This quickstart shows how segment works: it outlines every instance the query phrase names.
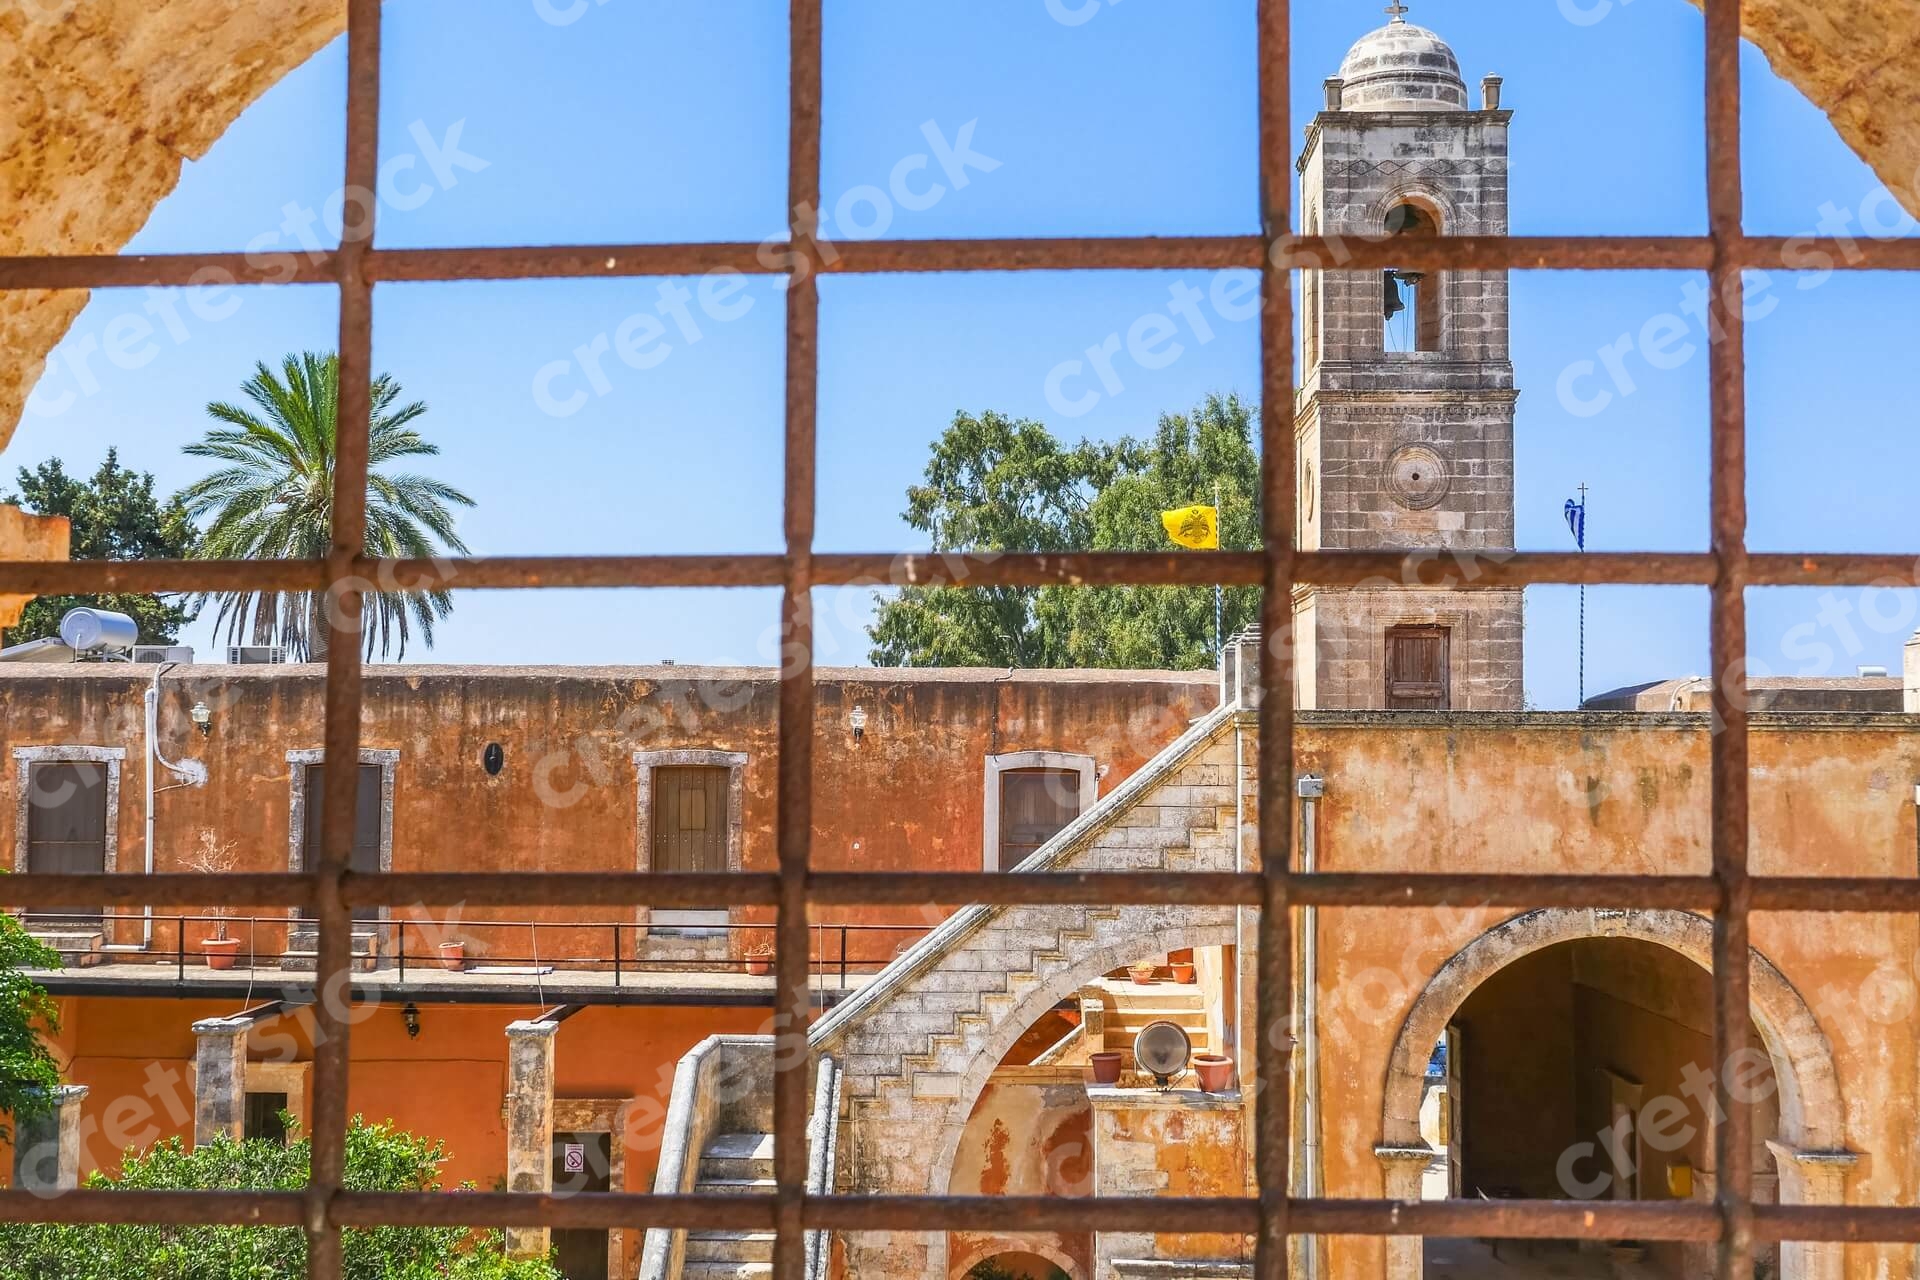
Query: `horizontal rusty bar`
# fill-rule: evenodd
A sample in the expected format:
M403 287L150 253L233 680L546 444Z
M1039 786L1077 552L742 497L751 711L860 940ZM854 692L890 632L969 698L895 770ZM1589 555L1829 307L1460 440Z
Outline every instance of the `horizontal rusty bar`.
M328 1221L344 1228L401 1225L579 1228L661 1227L764 1231L773 1225L774 1197L722 1194L577 1193L564 1195L499 1192L383 1193L342 1191L331 1198Z
M871 240L833 243L833 255L822 265L825 273L923 273L928 272L1225 269L1258 270L1265 254L1260 236L1204 237L1129 237L909 240Z
M299 1225L305 1221L306 1195L297 1191L132 1191L76 1189L53 1195L15 1189L0 1190L0 1222L55 1223L60 1224L113 1222L164 1225Z
M1145 871L998 873L968 872L822 872L807 875L808 900L819 905L1023 904L1034 905L1257 905L1262 898L1258 873ZM776 905L780 878L776 873L532 872L344 874L342 896L350 906L649 905L670 908ZM1300 905L1391 908L1440 906L1712 909L1715 883L1707 876L1344 873L1322 872L1291 877L1292 899ZM295 873L195 874L36 874L0 876L0 907L49 907L81 901L117 905L308 906L317 899L314 877ZM1920 912L1920 879L1755 877L1752 882L1754 910L1853 913Z
M1291 1201L1288 1222L1294 1234L1567 1239L1631 1239L1673 1241L1713 1241L1720 1237L1722 1221L1713 1204L1687 1201L1644 1201L1458 1200L1403 1202L1397 1201L1320 1199Z
M82 289L336 283L339 269L336 251L304 251L263 254L224 253L119 255L0 256L0 292L18 290L78 290Z
M679 276L714 273L785 274L790 257L784 240L760 244L744 242L688 242L566 246L440 248L375 250L367 255L368 278L388 282L454 282L458 281Z
M1857 587L1871 586L1920 587L1920 555L1857 553L1749 553L1747 576L1748 584L1755 587L1806 586Z
M1230 236L822 241L822 270L837 274L1111 270L1258 269L1262 263L1262 240L1257 235ZM1389 267L1434 270L1708 270L1713 262L1713 241L1705 236L1588 236L1440 237L1424 240L1296 236L1281 240L1276 248L1286 269L1371 270ZM705 242L374 249L361 256L367 280L397 282L641 277L722 272L785 274L797 253L785 239L762 242ZM341 267L336 249L306 252L0 256L0 291L226 284L309 284L335 282ZM1920 271L1920 238L1741 237L1728 243L1729 260L1743 269Z
M813 557L815 585L893 586L951 584L979 587L1064 585L1259 585L1265 578L1262 552L1085 552L944 555L916 552L826 554ZM1703 585L1711 582L1715 563L1706 552L1501 552L1390 550L1300 552L1295 558L1297 582L1326 586L1416 585L1440 588L1510 587L1534 584ZM458 589L731 587L770 587L783 583L784 556L770 554L478 557L384 560L357 558L350 569L353 586L388 591ZM280 560L242 561L152 560L146 561L0 562L0 593L67 594L322 589L328 582L324 561ZM1911 557L1833 555L1764 557L1776 581L1800 586L1889 580L1895 567L1915 568Z
M291 873L182 874L89 873L81 874L26 873L0 876L0 907L60 907L78 903L110 905L306 907L317 900L313 877Z
M1920 1209L1913 1206L1858 1205L1756 1204L1753 1208L1754 1235L1759 1239L1770 1241L1832 1241L1874 1243L1920 1243Z

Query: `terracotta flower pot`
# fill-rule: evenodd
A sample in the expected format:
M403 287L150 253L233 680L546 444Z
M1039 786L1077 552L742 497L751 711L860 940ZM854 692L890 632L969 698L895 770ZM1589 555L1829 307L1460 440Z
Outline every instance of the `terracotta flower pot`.
M231 970L235 965L237 956L242 940L237 938L209 938L202 941L202 945L208 968L214 970Z
M745 963L748 974L762 976L769 975L773 968L773 956L769 954L747 955Z
M1113 1085L1119 1083L1123 1061L1123 1054L1116 1051L1101 1051L1090 1055L1094 1083L1102 1085Z
M440 958L443 968L448 971L459 972L464 970L465 956L463 942L444 942L439 945Z
M1225 1093L1230 1091L1234 1083L1234 1061L1230 1056L1206 1053L1194 1054L1192 1060L1200 1089L1209 1093Z
M1129 974L1134 984L1143 986L1152 985L1157 971L1157 965L1143 962L1129 966Z
M1169 964L1173 981L1178 984L1192 984L1195 980L1196 972L1195 965L1190 962L1175 962Z

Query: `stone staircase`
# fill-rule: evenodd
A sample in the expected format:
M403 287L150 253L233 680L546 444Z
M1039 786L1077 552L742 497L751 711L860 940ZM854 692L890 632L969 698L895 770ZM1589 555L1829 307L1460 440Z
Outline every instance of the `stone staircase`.
M731 1132L712 1135L700 1155L694 1193L769 1195L773 1190L773 1138L770 1133ZM771 1276L774 1236L770 1231L689 1230L681 1275L684 1280L744 1280Z
M1145 1026L1156 1021L1171 1021L1187 1033L1194 1053L1211 1051L1204 997L1199 985L1158 982L1143 987L1126 978L1109 977L1083 991L1082 1000L1098 998L1104 1014L1104 1044L1107 1049L1124 1053L1126 1069L1133 1069L1132 1051L1136 1037Z
M282 971L295 972L311 972L317 970L318 927L307 925L289 931L287 949L279 956L279 966ZM354 958L352 967L363 972L373 971L378 965L379 934L376 929L356 927L351 936L350 950Z
M27 931L34 940L59 954L61 966L65 968L93 967L104 962L103 935L99 927L74 922L63 924L28 921Z

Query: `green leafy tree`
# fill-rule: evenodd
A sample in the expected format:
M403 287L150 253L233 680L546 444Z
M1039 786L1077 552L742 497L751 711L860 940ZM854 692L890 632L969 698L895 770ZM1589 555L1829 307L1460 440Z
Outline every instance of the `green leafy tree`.
M44 1037L59 1032L58 1006L48 992L25 974L26 970L59 968L59 955L30 936L16 918L0 913L0 1110L16 1120L45 1113L51 1106L50 1090L60 1083L60 1072ZM0 1122L0 1137L11 1137L11 1130Z
M922 484L909 488L906 521L931 538L935 552L1060 552L1074 550L1168 550L1161 511L1219 500L1223 549L1259 547L1259 460L1253 444L1256 411L1232 396L1212 396L1190 414L1164 415L1150 438L1063 446L1042 424L993 414L960 414L936 444ZM946 587L904 588L882 602L870 632L875 665L1056 667L1199 668L1216 661L1214 592L1207 587L997 588ZM1258 590L1238 587L1224 593L1225 628L1228 635L1258 616Z
M206 410L221 426L184 452L227 465L182 491L182 498L193 516L212 516L197 554L224 559L324 558L331 547L339 369L337 354L287 355L278 374L262 362L242 388L252 407L217 401ZM409 425L428 411L424 402L399 403L402 389L389 375L372 382L365 542L370 557L425 558L468 549L455 532L453 507L473 507L473 499L445 483L415 473L388 473L381 468L400 459L437 455L439 450ZM284 645L295 660L324 658L328 632L326 602L322 593L239 593L219 594L216 622L230 641ZM450 591L370 593L365 597L365 654L403 658L413 627L431 648L435 623L452 611Z
M199 535L180 499L157 500L151 473L136 473L118 464L117 451L111 448L89 482L68 475L60 459L51 459L30 470L22 467L17 474L18 493L0 497L0 501L36 514L66 516L71 524L70 556L74 560L110 560L181 559L193 554ZM196 612L184 597L113 593L100 595L41 596L28 604L18 624L7 630L6 643L15 644L57 635L60 619L74 607L93 607L128 614L138 623L141 643L171 644Z
M298 1227L0 1224L0 1273L14 1280L287 1280L306 1275L306 1236ZM189 1150L177 1136L138 1154L128 1153L117 1179L95 1173L86 1185L103 1190L211 1190L300 1191L308 1182L311 1143L303 1138L289 1144L260 1140L237 1141L223 1136ZM557 1272L545 1261L512 1261L505 1258L499 1234L455 1228L383 1227L343 1232L345 1280L556 1280ZM369 1125L356 1115L346 1135L345 1185L348 1190L386 1192L439 1191L444 1147L386 1125Z

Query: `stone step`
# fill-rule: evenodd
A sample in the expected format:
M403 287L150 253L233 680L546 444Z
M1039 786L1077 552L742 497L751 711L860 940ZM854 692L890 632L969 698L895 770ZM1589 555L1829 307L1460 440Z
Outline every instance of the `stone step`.
M99 931L73 930L36 930L30 930L30 936L36 941L59 954L62 967L69 968L91 967L103 963L105 958L100 950L104 937Z
M689 1258L684 1264L680 1274L683 1280L758 1280L774 1275L771 1261L732 1261L710 1260L696 1261Z
M772 1177L707 1177L703 1170L695 1183L695 1194L742 1194L746 1195L773 1194L777 1183Z
M702 1180L709 1179L754 1180L771 1178L774 1152L772 1134L746 1132L716 1134L709 1140L699 1159L699 1175Z
M687 1238L685 1258L688 1264L704 1261L725 1262L771 1262L775 1239L774 1233L761 1231L711 1231L690 1231Z

